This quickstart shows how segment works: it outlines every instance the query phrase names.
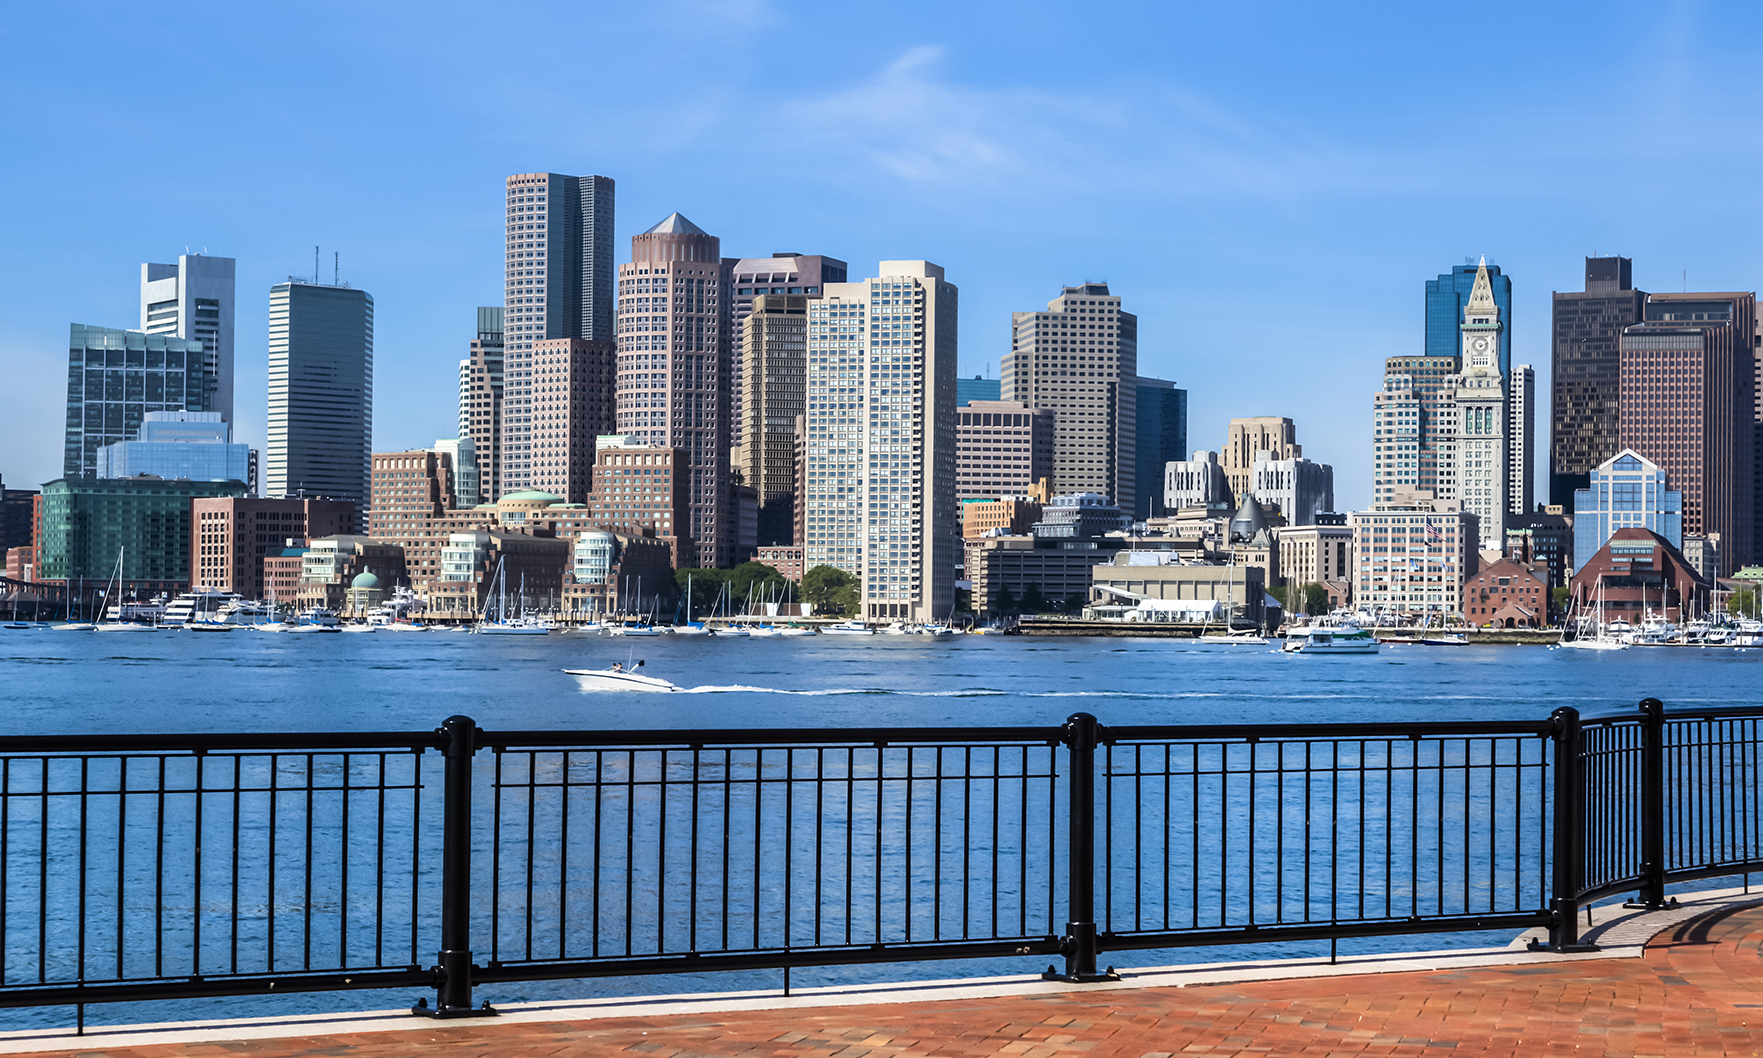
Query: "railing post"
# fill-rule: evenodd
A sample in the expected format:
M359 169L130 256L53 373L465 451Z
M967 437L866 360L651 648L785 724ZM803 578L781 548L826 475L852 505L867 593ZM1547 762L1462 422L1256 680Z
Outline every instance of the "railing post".
M1095 913L1095 757L1100 741L1101 725L1091 713L1077 713L1069 717L1064 729L1070 760L1068 844L1068 901L1065 946L1066 969L1062 979L1074 981L1092 981L1118 979L1111 969L1105 973L1098 973L1098 932Z
M495 1014L487 1002L479 1009L472 1008L473 968L470 946L472 771L478 729L472 718L457 715L447 719L438 731L444 760L441 925L436 1007L431 1011L420 1006L413 1012L439 1017L483 1016Z
M1664 719L1664 704L1656 698L1646 698L1638 704L1643 715L1640 777L1641 885L1634 905L1656 910L1668 906L1665 894Z
M1579 944L1577 899L1580 881L1583 876L1584 838L1580 810L1580 795L1583 775L1580 766L1581 728L1579 712L1571 707L1559 707L1552 714L1554 753L1552 898L1549 948L1558 952L1589 950Z

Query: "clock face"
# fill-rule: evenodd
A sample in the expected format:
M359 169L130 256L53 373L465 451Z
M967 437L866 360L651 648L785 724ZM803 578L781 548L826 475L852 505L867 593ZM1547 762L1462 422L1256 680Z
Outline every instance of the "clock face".
M1472 348L1477 352L1486 352L1489 347L1489 341L1487 337L1483 336L1478 336L1472 340Z

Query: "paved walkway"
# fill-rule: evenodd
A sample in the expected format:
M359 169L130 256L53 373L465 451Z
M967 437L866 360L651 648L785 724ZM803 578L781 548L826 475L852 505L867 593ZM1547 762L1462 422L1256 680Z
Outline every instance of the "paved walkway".
M1069 986L926 987L893 993L891 1003L861 996L751 1000L659 1002L646 1014L600 1004L535 1006L492 1019L435 1023L385 1015L384 1027L358 1020L252 1040L248 1023L184 1034L177 1042L140 1030L89 1037L71 1054L139 1058L215 1055L278 1058L435 1054L508 1057L628 1054L640 1058L742 1055L785 1058L1003 1055L1050 1058L1072 1055L1165 1058L1205 1055L1621 1055L1757 1055L1763 1050L1763 904L1724 896L1672 914L1632 917L1599 927L1607 951L1590 957L1540 956L1513 950L1406 957L1443 969L1403 970L1404 959L1378 960L1376 974L1312 963L1284 963L1285 978L1256 980L1253 966L1137 975L1118 985L1074 989ZM21 1035L0 1040L0 1050L35 1050L74 1042Z

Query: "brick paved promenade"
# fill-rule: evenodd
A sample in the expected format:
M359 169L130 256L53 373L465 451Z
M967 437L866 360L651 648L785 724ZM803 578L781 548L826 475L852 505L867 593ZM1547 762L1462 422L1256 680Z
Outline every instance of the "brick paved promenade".
M188 1038L158 1045L106 1034L64 1054L140 1058L215 1055L281 1058L434 1054L507 1057L629 1054L643 1058L750 1055L782 1058L1007 1055L1035 1058L1062 1056L1331 1055L1621 1055L1755 1055L1763 1051L1763 906L1744 902L1716 905L1654 934L1659 917L1629 925L1653 935L1645 945L1590 958L1493 956L1505 965L1469 965L1451 969L1149 987L1112 987L950 999L619 1016L527 1010L505 1018L437 1023L397 1019L398 1030L348 1031L273 1039ZM47 1046L14 1038L4 1050Z

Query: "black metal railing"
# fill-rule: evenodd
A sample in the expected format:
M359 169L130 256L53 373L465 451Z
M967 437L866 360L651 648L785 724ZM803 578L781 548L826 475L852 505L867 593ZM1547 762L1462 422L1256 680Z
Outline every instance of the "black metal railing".
M0 1007L414 985L435 990L437 1015L479 1014L474 989L498 982L979 957L1063 958L1066 979L1094 979L1104 952L1544 926L1556 950L1577 948L1580 907L1627 891L1658 907L1669 884L1763 867L1763 707L1671 712L1649 698L1637 714L1581 720L1572 708L1532 722L1107 727L1083 713L1056 727L488 732L463 716L423 733L0 738Z

